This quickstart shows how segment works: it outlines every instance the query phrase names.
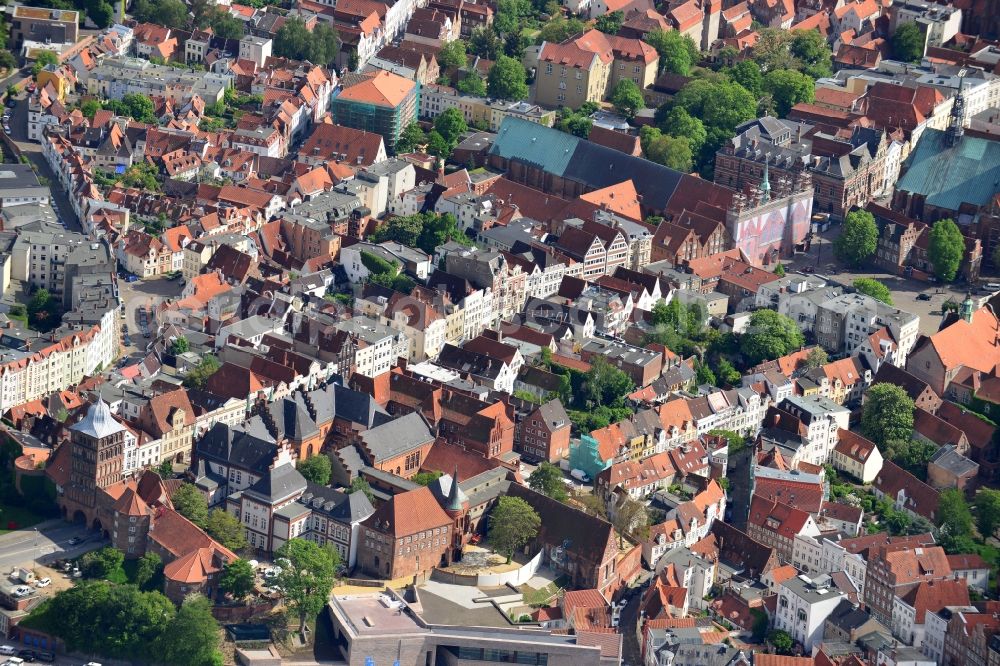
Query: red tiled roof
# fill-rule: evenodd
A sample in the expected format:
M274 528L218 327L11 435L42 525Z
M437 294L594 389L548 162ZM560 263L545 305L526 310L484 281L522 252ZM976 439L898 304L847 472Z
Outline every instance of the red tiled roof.
M364 522L371 528L390 533L396 538L410 535L430 529L451 525L452 520L441 507L430 489L425 486L395 495L386 502L380 505L374 514Z

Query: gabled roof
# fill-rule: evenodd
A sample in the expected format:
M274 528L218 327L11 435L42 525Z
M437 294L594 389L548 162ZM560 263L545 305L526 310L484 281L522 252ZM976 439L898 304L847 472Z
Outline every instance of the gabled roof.
M396 538L403 537L427 530L451 525L453 521L441 507L429 488L422 486L418 488L394 495L376 509L375 513L364 522L370 528L391 534Z
M410 80L383 70L374 73L365 77L359 82L343 90L336 99L387 107L398 107L413 90L416 84Z

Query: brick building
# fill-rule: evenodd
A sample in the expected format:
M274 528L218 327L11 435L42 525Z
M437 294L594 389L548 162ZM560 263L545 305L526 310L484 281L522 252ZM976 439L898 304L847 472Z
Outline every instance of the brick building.
M526 404L516 412L519 417L515 428L514 451L520 454L523 459L531 461L545 461L556 463L569 454L571 423L560 400L553 399L541 405Z
M385 502L362 524L358 552L358 566L367 573L388 579L419 574L438 566L447 566L454 558L453 543L462 536L454 534L454 520L441 506L429 488L420 487L394 496Z

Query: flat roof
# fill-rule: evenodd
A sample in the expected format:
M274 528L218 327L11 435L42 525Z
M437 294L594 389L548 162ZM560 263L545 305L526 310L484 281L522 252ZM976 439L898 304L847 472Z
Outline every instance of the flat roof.
M428 631L416 621L407 608L394 609L386 606L380 600L384 594L357 596L352 595L333 597L330 602L343 613L359 636L375 636L389 634L416 633Z

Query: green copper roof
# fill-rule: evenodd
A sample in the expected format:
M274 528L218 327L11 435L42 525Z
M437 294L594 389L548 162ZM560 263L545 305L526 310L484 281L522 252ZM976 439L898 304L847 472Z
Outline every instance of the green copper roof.
M925 195L928 204L948 210L958 210L962 202L980 206L985 205L1000 188L1000 142L966 135L962 136L956 146L950 148L946 142L946 131L927 128L921 135L916 147L905 163L905 174L897 183L898 190Z
M535 165L547 172L561 176L566 170L581 139L575 136L534 123L513 117L508 117L503 120L490 152L506 159L517 159Z

